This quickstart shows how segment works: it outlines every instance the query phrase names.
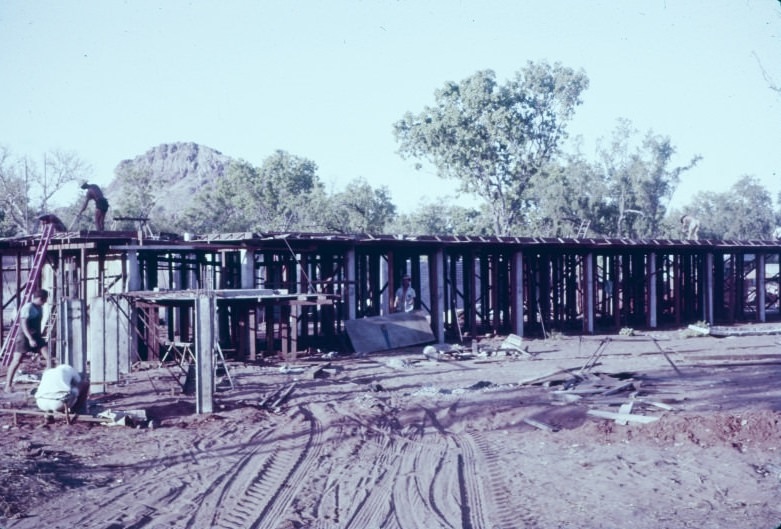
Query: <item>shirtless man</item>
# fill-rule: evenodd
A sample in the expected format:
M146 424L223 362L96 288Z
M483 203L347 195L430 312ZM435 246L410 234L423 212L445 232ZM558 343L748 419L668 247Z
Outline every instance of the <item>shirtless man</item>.
M680 220L682 227L683 236L688 239L698 240L699 236L698 234L700 226L699 220L689 215L683 215Z
M81 186L81 188L86 190L85 202L71 225L75 224L76 220L86 209L90 201L94 200L95 204L95 226L98 231L104 231L104 227L105 215L109 208L109 204L107 200L104 196L101 190L97 185L84 182Z

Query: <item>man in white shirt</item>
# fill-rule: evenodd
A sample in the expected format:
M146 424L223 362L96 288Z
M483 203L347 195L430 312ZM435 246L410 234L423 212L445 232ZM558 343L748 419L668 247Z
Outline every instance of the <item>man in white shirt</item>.
M411 312L414 308L414 304L416 296L416 293L414 289L411 285L411 279L409 274L404 274L402 277L402 285L396 290L393 308L393 312Z
M39 409L48 412L63 412L67 409L71 411L80 412L85 407L88 394L89 382L86 376L81 376L72 366L65 364L61 364L53 368L47 369L43 372L38 388L35 393L36 403Z

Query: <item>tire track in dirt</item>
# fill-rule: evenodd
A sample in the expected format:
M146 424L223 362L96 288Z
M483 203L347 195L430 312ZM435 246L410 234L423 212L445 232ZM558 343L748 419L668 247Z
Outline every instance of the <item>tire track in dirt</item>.
M112 480L98 487L87 488L81 495L81 501L76 503L61 501L59 497L52 498L50 504L56 504L61 518L68 521L61 526L49 525L53 529L60 527L145 527L154 520L154 526L182 527L197 508L202 492L216 486L225 479L222 468L229 468L242 456L246 446L258 445L263 438L268 436L274 430L238 429L232 428L220 436L199 437L191 440L185 435L173 442L158 445L149 454L155 453L157 457L145 458L119 465L95 466L96 471L109 472L114 476ZM40 527L40 520L32 517L19 524L19 529Z
M491 451L488 445L478 433L460 435L453 435L453 440L460 450L458 457L458 478L461 507L461 522L463 529L501 528L501 529L517 527L518 514L510 512L505 506L508 498L502 493L496 480L502 475L495 457L491 457ZM481 476L488 476L487 482L489 489L487 491Z
M448 508L441 506L446 495L441 493L435 494L434 489L447 487L448 480L439 479L444 467L445 457L445 452L441 446L424 446L415 444L411 447L415 450L401 460L397 478L394 483L393 494L393 501L394 511L400 527L407 529L413 529L423 527L430 529L456 529L449 520L453 518L447 514L452 511L458 512L458 505L452 505ZM430 469L431 461L437 461L434 470ZM403 507L399 509L395 509L396 504ZM441 504L436 503L439 495Z
M303 478L317 462L323 431L320 424L305 406L301 406L296 414L290 417L290 421L284 430L277 432L278 438L269 441L277 443L270 452L268 446L256 443L250 452L223 473L223 477L227 477L224 484L210 489L203 497L196 512L189 520L187 526L196 529L203 527L212 527L228 529L243 529L263 527L275 527L280 523Z
M496 450L481 432L472 432L462 438L467 446L474 444L475 448L474 452L479 455L475 463L480 465L480 475L487 477L482 481L487 490L483 491L485 500L489 508L487 512L491 513L490 525L484 527L495 527L503 529L518 527L519 519L523 521L523 527L529 528L537 526L537 521L530 509L518 505L517 501L512 497L512 489L505 479L505 471ZM476 472L478 467L471 467L469 472Z
M342 529L362 529L372 527L384 528L387 524L387 520L392 514L392 496L393 482L398 471L397 465L404 448L404 443L400 446L390 437L385 434L383 443L366 479L355 490L363 490L363 497L358 499L352 506L351 512L345 516L346 522ZM341 503L345 505L350 505L349 501Z

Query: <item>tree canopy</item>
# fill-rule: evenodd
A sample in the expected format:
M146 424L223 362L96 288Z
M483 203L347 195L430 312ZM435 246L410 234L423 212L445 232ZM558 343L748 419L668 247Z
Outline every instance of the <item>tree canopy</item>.
M556 64L530 62L505 84L498 84L493 70L480 71L458 83L450 82L435 92L436 105L426 107L417 114L408 113L393 126L401 156L423 159L433 164L439 176L458 180L462 192L475 194L484 200L492 216L494 233L507 236L518 230L527 209L527 191L531 180L557 152L561 140L566 137L566 125L571 119L589 82L585 73Z
M14 157L6 147L0 146L0 234L7 236L31 234L34 230L39 216L52 211L52 197L70 182L85 179L91 168L73 152L54 150L43 155L43 168L39 167L32 159Z

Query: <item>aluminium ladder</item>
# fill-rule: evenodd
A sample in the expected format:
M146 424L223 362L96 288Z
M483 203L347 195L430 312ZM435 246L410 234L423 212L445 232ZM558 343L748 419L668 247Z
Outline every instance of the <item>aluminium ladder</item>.
M55 226L51 223L44 223L40 242L36 250L26 284L21 294L21 299L9 331L7 335L0 351L0 363L6 366L10 364L14 343L19 332L21 309L25 304L31 301L33 294L36 289L51 238L55 231Z
M584 237L587 233L590 225L590 220L582 220L580 225L575 236L575 238L579 239Z

